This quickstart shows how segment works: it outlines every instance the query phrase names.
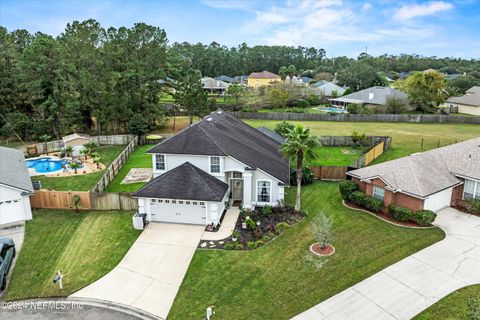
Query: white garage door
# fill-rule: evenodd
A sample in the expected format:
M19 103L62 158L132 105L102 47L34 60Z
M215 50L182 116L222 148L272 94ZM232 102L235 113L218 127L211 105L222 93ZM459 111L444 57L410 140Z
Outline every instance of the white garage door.
M1 201L0 208L0 225L20 221L25 219L24 209L23 207L23 203L21 199L17 199L15 200Z
M170 200L165 204L165 200L161 200L156 199L155 202L150 201L149 203L152 221L178 223L206 225L206 203L200 204L202 202L188 201L181 201L177 200L175 204Z
M453 188L449 188L449 189L444 190L434 194L425 199L424 205L424 209L427 210L437 211L446 207L450 206Z

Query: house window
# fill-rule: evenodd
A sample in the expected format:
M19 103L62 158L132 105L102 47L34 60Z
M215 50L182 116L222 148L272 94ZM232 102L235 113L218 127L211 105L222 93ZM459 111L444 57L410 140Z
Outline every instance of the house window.
M271 201L271 182L269 181L257 181L257 202L268 203L272 202Z
M206 204L204 202L200 202L201 207L202 206Z
M151 203L155 203L156 201L156 199L151 199Z
M373 197L378 199L382 201L384 201L384 197L385 191L383 188L377 186L373 186Z
M190 201L186 201L186 205L190 205Z
M220 157L210 157L210 172L213 173L220 173Z
M463 198L466 199L480 199L480 182L466 179L465 181L464 188Z
M170 203L170 200L165 200L165 203Z
M233 172L233 178L242 178L242 173L240 172Z
M184 202L183 201L179 201L179 204L183 204Z
M176 204L176 200L172 200L172 204Z
M197 205L197 202L193 201L195 202L192 202L193 205Z
M165 155L163 155L157 154L156 156L155 154L156 166L156 170L164 171L165 169Z
M164 200L160 199L159 198L158 203L162 203L163 201Z

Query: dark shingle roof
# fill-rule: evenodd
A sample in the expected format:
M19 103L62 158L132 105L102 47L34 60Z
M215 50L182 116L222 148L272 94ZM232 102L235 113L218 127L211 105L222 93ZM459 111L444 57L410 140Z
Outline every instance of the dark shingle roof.
M132 195L135 197L160 198L192 200L207 201L221 201L224 197L228 189L228 185L200 169L188 162L185 163L169 171L154 179Z
M397 90L389 87L374 86L369 88L352 93L338 98L329 99L330 101L334 101L350 103L360 103L380 105L386 105L388 97L394 97L401 100L408 101L408 95L403 92Z
M264 127L260 127L256 129L272 139L281 144L282 144L285 142L285 138L276 132L268 128Z
M33 192L33 189L29 174L25 162L24 156L22 152L18 150L4 147L0 147L0 184L2 184L24 190L28 192Z
M254 169L258 168L262 170L283 182L288 184L289 178L289 162L281 156L279 143L266 136L262 133L229 114L220 111L213 113L197 123L150 149L147 153L206 155L231 156L248 166Z
M394 190L412 194L422 197L425 197L442 190L453 186L461 182L456 176L480 179L480 137L462 142L397 159L351 171L347 174L363 179L372 179L378 176L383 180Z

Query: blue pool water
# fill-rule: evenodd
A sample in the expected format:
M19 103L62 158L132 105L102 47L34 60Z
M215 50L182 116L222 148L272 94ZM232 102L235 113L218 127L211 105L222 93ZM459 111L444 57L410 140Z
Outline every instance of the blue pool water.
M44 158L40 158L32 160L26 160L26 162L27 168L32 169L39 173L49 173L57 171L62 170L62 163L67 163L63 160L54 160L49 157L42 157Z
M331 107L322 107L318 108L319 110L327 112L342 113L346 113L348 112L344 109L337 108Z

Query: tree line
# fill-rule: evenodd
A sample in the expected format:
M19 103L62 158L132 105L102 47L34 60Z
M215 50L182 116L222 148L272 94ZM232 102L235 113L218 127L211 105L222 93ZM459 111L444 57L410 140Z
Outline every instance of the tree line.
M340 84L349 86L353 90L359 90L372 85L384 85L387 76L393 79L400 78L400 73L417 70L434 69L447 73L460 73L465 75L456 80L458 91L461 92L480 82L480 60L469 59L425 57L416 55L385 55L374 57L364 53L355 59L346 57L328 58L324 49L311 47L273 46L249 46L244 43L235 47L227 47L214 42L210 44L173 43L169 45L166 32L160 28L139 22L130 28L104 28L96 20L91 19L80 22L75 21L67 25L63 33L56 37L41 33L32 34L25 30L9 31L0 25L0 136L17 135L23 139L32 140L46 134L56 138L73 131L106 134L147 131L156 127L164 122L164 110L160 100L164 92L175 89L177 102L185 104L190 113L201 115L208 111L207 96L203 94L198 82L201 76L235 75L247 75L252 72L266 70L284 75L294 74L329 80L335 77ZM199 101L200 108L195 108L195 101ZM171 82L158 81L173 78Z

